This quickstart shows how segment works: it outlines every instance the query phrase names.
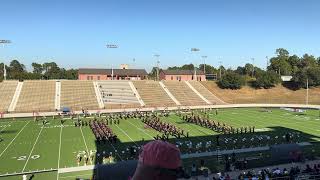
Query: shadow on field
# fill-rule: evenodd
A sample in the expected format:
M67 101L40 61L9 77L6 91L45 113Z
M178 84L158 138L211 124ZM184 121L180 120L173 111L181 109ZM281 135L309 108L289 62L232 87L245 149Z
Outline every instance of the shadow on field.
M3 134L14 134L18 132L19 131L13 130L2 130L4 131L0 131L0 135Z
M94 177L97 179L108 179L127 180L129 176L133 175L136 167L139 151L137 148L147 143L148 141L137 140L134 142L123 142L119 139L116 143L108 143L110 142L100 143L95 141L97 152L94 161L96 168L93 173ZM315 142L314 138L320 138L320 137L309 134L296 130L278 126L273 127L266 127L267 131L263 131L258 129L254 133L230 134L219 134L219 145L220 152L227 150L271 146L282 144L291 144L305 142ZM176 142L184 142L189 141L193 142L193 148L191 149L183 145L180 148L182 154L193 154L197 151L201 153L206 151L213 152L217 151L217 135L195 136L191 136L187 137L182 137L181 138L171 137L168 141L176 145ZM282 163L278 160L271 157L270 152L266 153L260 151L253 153L235 154L238 158L244 160L248 159L248 168L253 167L265 166ZM191 169L191 165L200 159L204 159L213 172L219 168L213 166L219 165L223 167L224 163L225 155L223 155L219 163L217 161L218 157L214 156L208 157L209 156L199 157L198 159L190 161L186 158L183 165L187 170ZM304 158L312 159L315 154L320 152L318 151L314 152L315 145L310 146L303 147L304 153L306 151ZM194 146L201 141L203 147L196 150ZM206 142L212 141L212 146L208 148L204 147ZM114 164L109 158L111 155L114 159ZM288 134L292 136L290 139L287 138ZM318 143L317 147L319 151L320 144ZM131 149L137 149L135 152ZM111 127L116 125L108 125Z

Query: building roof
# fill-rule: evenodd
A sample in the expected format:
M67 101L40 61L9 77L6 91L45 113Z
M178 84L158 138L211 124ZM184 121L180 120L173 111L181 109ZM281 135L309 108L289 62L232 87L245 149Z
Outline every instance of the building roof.
M121 76L134 76L138 75L143 76L147 75L147 73L145 69L113 69L113 73L115 77L116 75ZM98 69L84 68L80 68L78 73L81 74L94 74L111 75L112 73L112 69Z
M194 70L162 70L162 72L166 75L194 75ZM196 73L196 75L204 75L204 72L200 70L197 70Z

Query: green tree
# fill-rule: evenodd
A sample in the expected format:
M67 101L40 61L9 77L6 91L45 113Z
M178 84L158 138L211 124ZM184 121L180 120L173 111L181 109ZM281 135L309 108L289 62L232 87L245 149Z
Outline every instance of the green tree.
M50 63L45 63L43 64L44 76L45 79L59 79L63 77L59 67L58 66L55 62L48 62Z
M157 76L156 78L157 74L157 67L153 67L151 71L148 75L149 79L156 80ZM159 72L160 74L160 69Z
M290 65L291 66L292 74L296 73L299 69L300 59L297 55L292 55L294 56L291 56L288 58L288 62Z
M244 83L242 76L234 72L227 72L229 73L225 73L218 82L218 84L220 88L229 89L240 89Z
M42 74L43 70L43 68L42 64L37 63L33 62L35 63L32 63L33 73L38 74Z
M25 74L23 73L27 73L26 72L24 64L22 64L17 60L12 60L10 63L9 68L7 70L7 76L9 79L13 79L22 80L26 79L23 75Z
M181 70L194 70L194 68L195 68L193 64L192 63L190 64L186 64L181 67Z
M0 63L0 82L4 81L3 80L4 72L3 73L4 69L4 63Z
M272 71L276 72L280 75L291 75L293 71L292 68L292 67L289 62L289 52L286 50L282 48L278 48L280 49L276 49L276 57L272 57L270 60L270 64L267 69L270 71Z
M208 64L206 64L205 67L206 74L214 74L218 72L218 70L212 66ZM204 69L204 64L200 64L198 68L199 70L203 71Z
M292 82L293 82L295 87L300 88L305 88L307 80L308 80L309 87L310 86L320 86L320 67L309 67L311 68L307 68L301 69L293 75Z
M258 71L256 75L256 79L253 84L254 87L257 88L263 88L267 89L273 87L281 82L281 80L278 74L272 71L266 71L268 72L262 71Z
M316 58L313 56L308 54L304 54L302 58L301 57L300 65L299 63L300 68L307 68L314 67L318 66Z
M279 57L284 58L288 58L289 54L289 53L286 49L282 48L278 48L277 50L276 48L276 55Z
M63 79L75 80L78 79L78 70L76 69L71 69L65 70L63 67L62 70L61 69L63 75L62 78Z

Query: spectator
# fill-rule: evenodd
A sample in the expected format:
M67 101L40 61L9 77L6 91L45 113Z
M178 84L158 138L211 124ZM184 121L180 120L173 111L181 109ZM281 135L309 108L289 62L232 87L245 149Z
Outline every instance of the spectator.
M196 176L197 174L197 169L195 164L193 162L191 170L191 176Z
M184 171L182 170L181 165L180 152L178 148L172 144L160 140L156 140L148 143L144 145L142 151L139 156L138 164L134 175L132 179L133 180L175 180L181 177L185 177Z

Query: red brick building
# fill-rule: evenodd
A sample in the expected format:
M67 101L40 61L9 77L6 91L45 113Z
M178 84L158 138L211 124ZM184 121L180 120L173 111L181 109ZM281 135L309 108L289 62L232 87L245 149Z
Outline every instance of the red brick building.
M80 68L78 72L78 79L81 80L128 80L142 80L146 79L148 74L147 74L146 70L142 69L94 69L84 68Z
M176 80L180 81L193 80L202 81L206 81L206 77L202 70L196 71L196 75L193 70L160 70L159 75L160 80Z

